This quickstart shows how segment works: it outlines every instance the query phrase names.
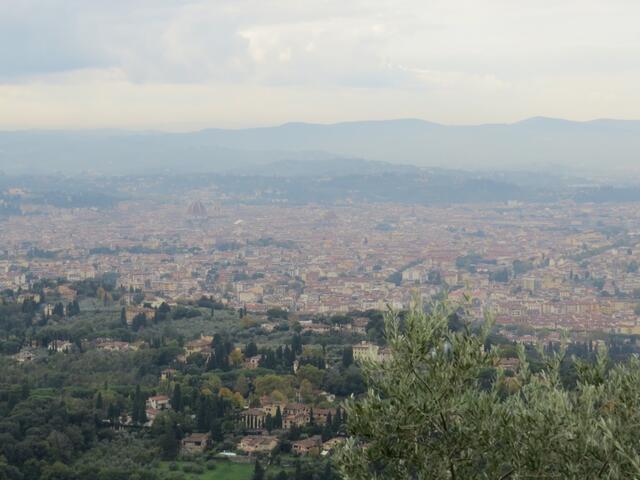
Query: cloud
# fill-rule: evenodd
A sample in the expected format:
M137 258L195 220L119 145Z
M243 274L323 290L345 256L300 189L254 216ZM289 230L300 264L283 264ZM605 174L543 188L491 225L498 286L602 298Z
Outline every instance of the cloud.
M561 104L565 117L626 115L640 107L634 94L626 98L632 105L623 107L623 92L631 92L640 72L640 46L636 25L640 4L631 0L539 0L535 2L524 0L315 0L22 0L0 2L0 123L11 126L13 116L2 107L20 108L19 99L38 98L51 112L34 113L33 125L69 119L69 111L88 109L106 124L118 120L94 107L99 99L85 95L99 95L125 110L124 101L132 101L145 109L135 115L152 123L158 113L150 103L192 98L190 91L216 96L215 121L225 120L217 109L241 110L249 124L290 115L289 120L401 115L405 113L440 121L465 123L481 114L508 120L523 116L555 113ZM346 101L330 116L327 107L314 104L313 97L335 96ZM260 110L268 91L284 103L270 113ZM200 108L184 109L171 105L177 115L204 121ZM575 95L596 100L592 108L576 107ZM306 94L308 111L291 105L304 101ZM65 98L66 112L62 108L56 93ZM366 104L380 102L380 109ZM227 97L216 92L234 92ZM136 103L136 95L146 100Z
M105 60L101 52L92 48L86 43L81 41L81 27L77 22L71 4L56 4L44 1L40 6L28 1L21 2L3 2L0 6L0 79L10 79L22 76L56 72L103 65Z

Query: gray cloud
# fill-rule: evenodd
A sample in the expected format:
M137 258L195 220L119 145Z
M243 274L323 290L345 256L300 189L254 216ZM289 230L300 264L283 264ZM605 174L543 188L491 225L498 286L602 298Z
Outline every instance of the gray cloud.
M640 77L640 31L636 26L640 5L636 0L537 0L325 0L24 0L0 2L0 108L31 107L33 115L43 115L36 102L62 102L69 112L91 109L98 116L97 102L130 102L133 97L147 108L155 99L175 104L205 91L216 108L215 119L221 119L223 110L233 108L261 121L278 120L286 108L267 117L259 109L267 95L291 105L287 113L300 119L300 109L292 104L302 98L341 96L346 111L333 115L336 119L357 118L374 113L384 116L421 115L435 120L464 123L473 119L468 106L475 106L475 114L490 112L505 120L536 114L558 114L568 117L626 115L640 107L635 87ZM12 125L11 117L0 112L0 124ZM45 113L53 117L60 105L51 103ZM381 102L378 110L368 104L366 98ZM322 119L333 118L323 105ZM577 104L592 101L591 111ZM304 119L314 119L312 109ZM233 89L233 96L221 93Z
M39 6L32 2L4 2L0 7L0 77L9 78L44 73L50 73L104 65L104 58L99 50L95 50L81 40L81 27L78 23L72 4L65 4L54 2L42 2Z

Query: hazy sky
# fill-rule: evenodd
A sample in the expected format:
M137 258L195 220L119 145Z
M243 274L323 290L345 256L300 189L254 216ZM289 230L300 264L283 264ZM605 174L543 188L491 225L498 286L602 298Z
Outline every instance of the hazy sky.
M581 120L601 117L640 118L640 1L634 0L217 0L0 0L0 129L82 127L190 129L206 126L242 127L297 121L328 122L347 120L416 117L451 124L515 121L535 114Z

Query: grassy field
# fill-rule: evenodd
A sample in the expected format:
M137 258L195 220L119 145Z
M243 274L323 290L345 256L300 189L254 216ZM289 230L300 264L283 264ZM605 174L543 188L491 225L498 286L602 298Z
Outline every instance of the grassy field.
M170 462L163 462L160 467L160 472L167 478L180 478L186 480L250 480L253 474L254 467L253 464L237 464L226 461L215 462L216 468L213 470L208 470L205 468L204 472L200 474L192 473L186 473L183 469L187 462L176 462L178 469L174 471L169 470Z

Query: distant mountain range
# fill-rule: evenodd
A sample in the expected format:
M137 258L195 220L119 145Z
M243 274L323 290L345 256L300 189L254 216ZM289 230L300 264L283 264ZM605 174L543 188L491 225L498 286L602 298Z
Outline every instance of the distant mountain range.
M290 123L275 127L244 129L210 129L187 133L135 132L112 130L74 131L32 131L0 132L0 170L6 173L70 173L89 172L109 174L154 173L191 173L198 172L271 175L341 175L407 171L417 167L437 167L473 170L501 170L550 172L575 175L605 174L632 175L640 174L640 121L602 120L583 122L538 117L511 124L492 124L469 126L447 126L416 119L338 123L329 125Z

